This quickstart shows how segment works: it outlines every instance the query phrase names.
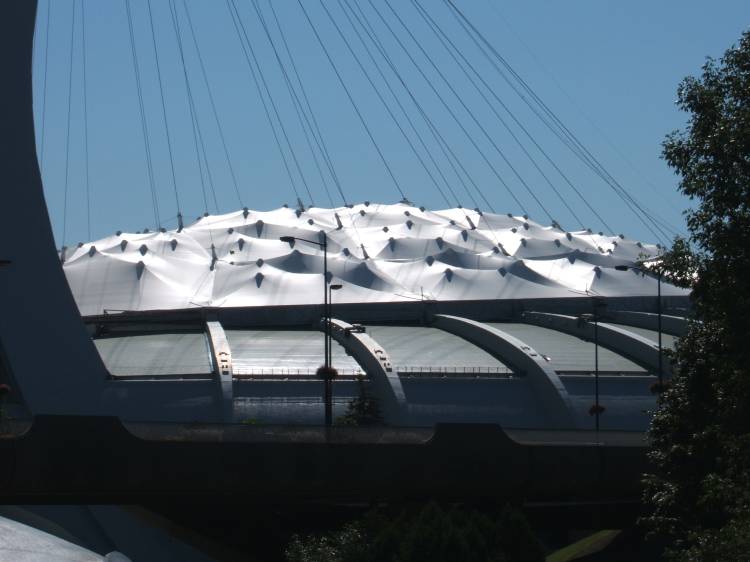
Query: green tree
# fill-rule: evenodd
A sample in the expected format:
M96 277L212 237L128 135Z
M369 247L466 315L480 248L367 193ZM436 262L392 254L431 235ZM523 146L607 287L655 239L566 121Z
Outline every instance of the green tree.
M697 268L697 259L687 239L678 236L674 239L672 247L667 251L660 255L659 259L651 269L662 273L664 281L668 282L676 286L684 288L690 288L694 285Z
M368 559L368 547L361 527L355 523L350 523L328 535L317 536L313 535L304 537L299 535L294 535L284 553L288 562L344 562Z
M486 562L502 562L509 560L516 562L540 562L544 560L543 548L532 532L522 513L507 506L492 515L475 510L457 507L446 508L434 502L372 510L362 519L322 536L294 537L284 553L289 562L449 562L457 561Z
M651 533L665 542L669 558L684 560L750 560L750 412L750 353L748 322L750 318L750 32L745 32L736 46L729 49L719 61L708 59L699 78L687 77L678 88L678 106L690 115L686 128L668 135L663 145L663 157L680 177L679 189L694 202L694 207L686 212L690 241L678 241L666 259L672 278L691 287L695 319L673 355L675 376L669 389L659 397L659 406L650 429L652 473L646 475L644 499L650 513L644 520Z
M365 385L365 378L360 375L357 379L359 390L359 395L351 400L347 407L347 411L336 419L336 425L359 426L364 426L379 425L383 423L383 417L380 410L379 401L369 393Z

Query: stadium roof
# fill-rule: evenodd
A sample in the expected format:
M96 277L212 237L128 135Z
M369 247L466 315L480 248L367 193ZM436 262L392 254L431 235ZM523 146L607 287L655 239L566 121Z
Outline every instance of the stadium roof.
M61 251L64 270L82 315L102 314L105 310L141 311L203 307L238 307L319 303L323 264L322 231L328 236L328 268L332 283L342 283L345 289L335 296L336 302L364 303L416 300L451 301L497 299L567 298L590 294L605 296L654 296L656 280L633 272L618 272L613 267L657 254L658 247L622 237L582 230L566 231L558 226L544 226L524 217L494 214L459 208L431 211L405 203L388 205L366 203L348 207L295 209L285 207L266 212L246 210L215 216L205 216L183 229L119 234ZM663 284L663 295L684 295L685 291ZM281 241L280 237L294 237L309 240Z

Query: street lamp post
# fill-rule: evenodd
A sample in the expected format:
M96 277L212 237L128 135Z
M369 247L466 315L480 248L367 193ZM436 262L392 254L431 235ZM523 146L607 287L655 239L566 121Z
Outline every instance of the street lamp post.
M325 412L326 426L331 426L333 421L332 390L332 380L335 376L335 370L332 364L332 332L331 328L332 308L332 291L342 289L342 284L332 284L328 286L328 305L326 325L327 351L328 355L325 363L330 369L326 372L331 373L324 379L325 389Z
M662 314L661 293L662 271L659 267L655 272L657 277L657 319L658 341L658 369L659 391L663 390L662 341ZM615 269L619 271L624 271L631 270L638 271L643 275L653 272L642 266L616 265Z
M323 298L324 346L324 366L319 371L323 374L324 386L325 426L332 426L332 403L331 380L335 374L330 365L330 348L331 344L330 339L330 311L329 302L330 290L341 288L341 285L334 285L329 289L328 279L327 258L327 236L325 231L321 231L322 237L322 242L308 239L291 236L283 236L279 238L282 242L292 243L296 240L307 242L318 246L322 248L324 257L323 264L323 285L324 291Z
M332 367L332 331L330 328L330 322L332 318L332 291L334 291L342 289L343 285L339 284L332 284L328 286L328 306L327 317L329 328L327 332L328 342L328 353L327 364Z
M598 337L598 332L599 310L607 305L601 298L594 297L593 301L594 319L595 358L595 397L596 419L596 427L597 437L600 427L600 416L603 411L603 409L599 402L599 370Z
M600 415L603 409L600 405L599 384L598 330L598 320L599 318L598 309L607 305L602 301L595 297L592 303L593 307L593 314L582 314L579 318L586 321L593 321L594 327L594 342L595 346L594 361L594 367L595 383L594 387L595 393L595 402L593 410L595 417L595 429L598 435L600 427Z

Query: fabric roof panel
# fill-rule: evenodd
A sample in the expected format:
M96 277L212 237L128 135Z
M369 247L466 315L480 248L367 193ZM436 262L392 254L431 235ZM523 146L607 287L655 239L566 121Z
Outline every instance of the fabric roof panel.
M116 376L144 376L205 374L210 377L213 370L207 338L204 333L166 333L115 337L94 339L94 343L109 371Z
M491 355L460 337L436 328L405 326L368 326L366 331L377 343L381 345L395 367L435 369L458 368L459 370L477 368L508 370L507 366Z
M595 347L593 343L552 329L520 323L487 323L489 325L507 333L519 339L531 347L540 354L550 358L550 365L557 371L593 371ZM632 372L646 372L643 368L629 360L599 345L599 371Z
M270 371L276 370L280 374L286 370L299 370L303 374L314 373L317 368L323 364L323 333L318 331L286 330L225 330L232 354L233 366L236 373L260 371L266 369ZM331 353L333 366L343 373L353 374L362 371L356 361L346 353L342 346L333 339Z

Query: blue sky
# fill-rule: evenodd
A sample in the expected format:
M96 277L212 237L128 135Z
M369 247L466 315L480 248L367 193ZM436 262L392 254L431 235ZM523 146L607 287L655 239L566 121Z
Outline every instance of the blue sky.
M296 0L274 0L273 5L347 202L397 202L402 190L413 203L435 209L448 205L397 127L403 128L450 203L519 214L525 210L535 220L549 225L549 215L570 230L588 227L651 242L658 241L621 200L539 121L477 48L442 0L419 0L421 4L493 91L481 90L493 105L486 104L410 0L389 0L408 32L383 0L324 0L327 7L398 120L394 122L356 63L318 0L303 0L303 4L350 93L341 86ZM684 76L699 73L706 56L719 57L747 28L750 12L746 1L675 1L651 2L454 0L457 6L619 183L649 211L684 233L681 211L690 204L676 192L677 178L659 157L663 135L684 125L686 118L674 105L677 85ZM39 152L44 128L43 174L47 201L58 245L98 238L120 230L154 228L156 219L147 166L125 0L39 0L34 72L35 114ZM202 182L183 70L168 0L150 0L175 174L173 181L146 0L130 0L130 5L160 224L174 228L177 209L174 184L187 223L206 211L230 212L243 205L261 210L296 204L296 195L285 168L224 0L175 0L195 113L205 147ZM298 192L306 204L326 205L343 203L320 153L316 152L331 198L326 193L287 87L251 0L234 0L285 130L276 127ZM341 9L358 5L411 93L468 174L461 183L412 100L371 43L367 44L428 149L411 130ZM86 192L81 24L85 12L89 197ZM267 0L256 0L291 78L293 72ZM221 128L220 134L189 29L185 4L193 23ZM388 22L430 81L426 82L377 15ZM521 149L493 112L494 108L524 145ZM564 173L586 200L585 204L546 158ZM545 152L541 154L514 121L514 117ZM459 120L459 126L431 88L431 83ZM74 5L73 64L71 75L70 45ZM348 98L350 94L367 126L366 130ZM430 60L451 85L445 85ZM429 58L411 40L410 31ZM440 172L457 195L450 194ZM70 128L67 121L70 82ZM370 134L391 171L385 167Z

